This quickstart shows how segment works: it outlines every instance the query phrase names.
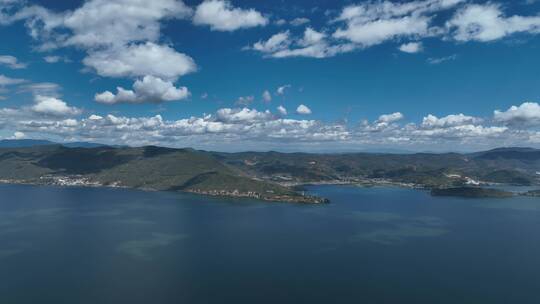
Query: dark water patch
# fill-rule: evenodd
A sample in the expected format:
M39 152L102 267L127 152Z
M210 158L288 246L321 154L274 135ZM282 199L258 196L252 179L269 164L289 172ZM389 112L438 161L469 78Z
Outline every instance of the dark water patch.
M126 254L134 258L149 260L153 259L152 253L153 251L163 247L166 247L173 243L188 237L188 235L184 234L175 234L157 233L153 233L148 237L135 240L131 240L123 242L117 248L119 252Z

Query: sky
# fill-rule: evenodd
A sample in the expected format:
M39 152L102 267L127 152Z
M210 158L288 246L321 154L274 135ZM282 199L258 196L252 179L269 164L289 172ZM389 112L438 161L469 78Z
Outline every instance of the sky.
M225 151L265 150L323 152L371 151L473 151L505 146L540 147L540 0L491 1L457 0L374 1L296 0L281 1L231 0L85 0L0 0L0 139L46 139L58 142L83 141L136 146L155 145Z

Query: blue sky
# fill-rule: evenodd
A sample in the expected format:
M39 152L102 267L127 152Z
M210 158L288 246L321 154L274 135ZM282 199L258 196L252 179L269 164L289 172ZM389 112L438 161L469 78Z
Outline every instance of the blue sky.
M382 1L227 1L133 0L44 1L0 0L0 138L41 138L59 141L91 141L137 145L152 144L231 151L246 150L321 151L402 149L407 150L473 150L511 145L540 147L540 56L540 1L488 1L450 0Z

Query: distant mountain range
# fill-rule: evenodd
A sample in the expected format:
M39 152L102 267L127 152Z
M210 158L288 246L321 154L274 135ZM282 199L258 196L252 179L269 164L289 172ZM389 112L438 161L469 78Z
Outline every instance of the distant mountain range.
M125 187L144 189L181 191L220 196L245 197L267 200L305 202L325 202L320 198L305 196L295 187L303 184L318 183L331 184L342 183L368 185L387 184L433 189L472 186L494 183L521 185L540 185L540 150L529 148L503 148L469 154L449 153L436 154L430 153L402 154L360 153L325 154L262 152L224 153L150 146L142 147L114 147L90 143L73 143L61 145L45 141L0 141L0 178L1 182L40 184Z
M0 148L17 148L30 147L52 145L61 145L66 147L75 148L88 148L103 147L108 145L103 144L86 142L78 142L62 143L58 143L46 140L24 139L15 139L11 140L0 140ZM120 147L119 145L115 147Z

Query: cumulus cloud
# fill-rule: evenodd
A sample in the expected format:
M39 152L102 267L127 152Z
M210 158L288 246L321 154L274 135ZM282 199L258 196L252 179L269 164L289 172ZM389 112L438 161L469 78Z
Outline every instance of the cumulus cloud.
M173 101L187 99L190 95L189 90L185 87L176 88L172 82L163 80L157 77L151 76L146 76L141 80L137 80L133 86L133 90L127 90L121 87L117 87L117 94L107 91L95 95L95 101L106 104L127 103L139 103L152 102L157 103L167 101Z
M283 116L286 116L288 113L286 109L286 108L281 105L277 107L278 113Z
M268 19L259 12L254 9L243 9L233 7L229 1L221 0L204 0L196 9L193 19L194 24L199 25L208 25L212 30L219 31L233 31L244 28L248 28L260 26L264 26L268 24Z
M466 142L470 139L483 140L488 141L493 138L500 137L508 133L508 128L506 127L465 124L466 125L461 125L449 127L431 128L426 129L422 128L412 128L406 132L403 132L415 141L425 141L430 140L440 142L451 141Z
M96 70L99 75L110 77L140 77L150 75L166 79L175 79L181 76L196 71L196 64L192 58L184 54L177 52L169 46L160 45L150 42L142 44L134 44L126 46L92 52L83 61L84 64Z
M540 34L540 16L532 16L528 17L515 15L507 18L501 10L501 5L493 3L487 3L485 4L471 4L458 11L452 19L447 22L447 27L453 30L453 39L460 41L470 41L472 40L484 42L500 39L512 34L522 32L527 32L533 34Z
M462 114L453 115L449 115L441 118L439 118L431 114L427 115L429 116L424 117L421 126L425 128L443 128L460 126L467 125L473 125L481 122L482 119Z
M161 21L172 19L184 19L192 16L193 11L180 0L155 0L151 1L131 0L89 0L77 9L57 12L38 5L27 6L25 2L10 11L2 21L6 24L24 20L32 38L41 43L38 49L47 50L65 47L76 47L85 51L88 55L82 60L85 66L99 75L107 77L117 77L138 78L148 76L159 78L166 82L174 82L181 76L196 71L197 67L193 59L167 45L158 44L161 37ZM176 98L187 93L187 89L181 88L176 91L170 88L164 95L166 99ZM43 59L50 64L62 60L60 56L47 56Z
M404 115L403 114L399 112L397 112L390 114L386 114L379 116L378 120L376 121L379 123L392 123L403 119L404 117Z
M32 107L18 109L0 108L0 123L6 132L22 132L31 137L70 140L74 141L87 140L107 143L135 145L154 144L172 146L192 146L216 149L223 149L225 143L242 143L241 147L245 149L249 144L260 149L274 143L281 148L284 142L290 142L293 150L311 145L309 149L328 141L340 143L332 146L343 148L376 147L398 147L410 149L427 149L454 150L464 146L473 149L481 149L512 145L529 145L538 146L540 142L540 132L535 124L507 123L514 120L509 116L496 119L483 119L463 114L455 114L439 117L428 115L418 123L402 123L403 117L398 112L382 115L371 123L366 121L356 127L341 123L331 123L313 120L284 118L284 109L278 108L276 115L270 112L247 108L223 108L214 113L173 120L166 120L160 115L136 118L109 114L103 115L93 114L86 118L78 119L56 115L36 113ZM512 113L511 117L522 117L530 105L512 107L503 113ZM49 108L66 108L54 101ZM526 117L531 121L535 122L535 118Z
M240 122L244 122L265 121L270 120L274 117L268 110L264 112L260 112L254 109L245 108L239 109L224 108L217 111L216 116L218 121L229 123L235 122L236 123Z
M399 48L400 51L407 53L417 53L422 51L423 50L423 46L421 42L409 42L411 43L406 43L401 45Z
M27 67L27 64L26 64L19 62L17 58L13 56L7 55L0 55L0 66L6 66L12 69L23 69Z
M147 1L133 0L110 1L106 0L93 0L87 2L80 8L65 17L64 25L73 31L76 34L66 40L66 44L89 46L108 44L113 45L124 44L131 41L146 41L144 40L156 41L159 37L160 26L158 21L168 18L187 18L191 13L191 9L186 6L182 1L170 0Z
M296 110L296 113L302 115L307 115L312 114L312 112L310 108L302 104L298 106Z
M540 125L540 104L533 102L526 102L518 106L513 106L508 109L509 110L503 111L498 110L494 111L494 121L501 122L507 124L515 124L536 125Z
M68 106L65 102L55 97L37 95L34 97L35 105L31 107L32 111L39 114L55 116L66 116L77 115L81 113L81 110L77 108Z
M102 0L91 0L85 2L82 6L72 11L57 13L36 5L24 7L8 18L6 22L14 22L20 20L27 20L27 25L33 38L43 41L43 48L53 48L69 46L76 46L84 48L109 47L115 45L122 45L135 41L158 41L160 34L160 21L175 18L186 18L191 15L191 9L180 0L155 0L151 1L131 0L120 0L116 1Z
M381 116L371 124L367 121L362 121L362 130L369 132L379 132L387 130L394 129L398 127L395 123L403 119L404 119L404 115L399 112L393 112L395 113L379 115Z
M10 139L18 140L26 138L26 134L25 133L16 131Z

